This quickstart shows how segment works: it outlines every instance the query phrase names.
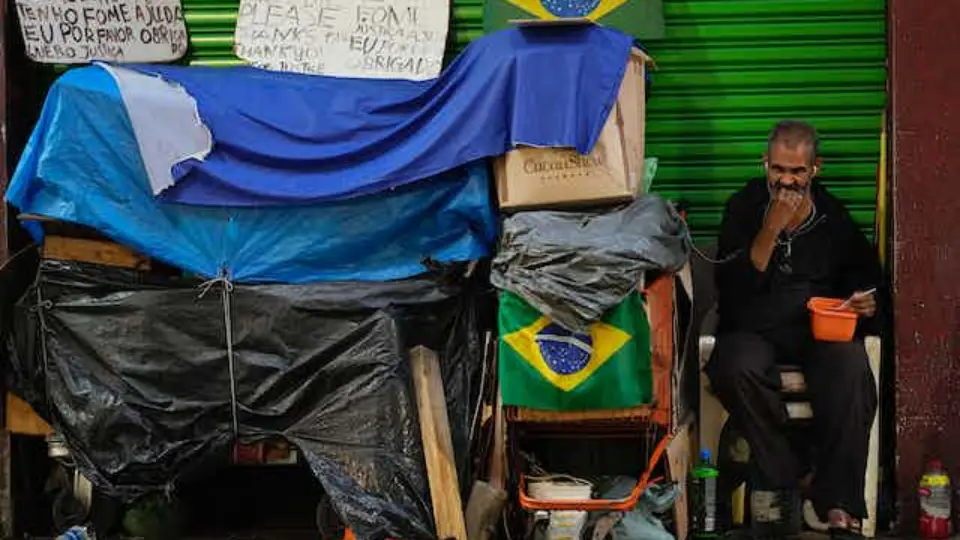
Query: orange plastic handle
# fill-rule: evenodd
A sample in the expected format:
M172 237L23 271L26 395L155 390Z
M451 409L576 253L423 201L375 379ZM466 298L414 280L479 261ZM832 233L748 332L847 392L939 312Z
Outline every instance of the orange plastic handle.
M527 511L548 510L597 511L629 511L635 507L640 497L647 487L653 470L672 439L672 435L668 434L659 442L652 455L647 467L628 497L621 499L553 500L543 500L529 497L526 492L526 476L521 474L519 486L519 501L522 508Z

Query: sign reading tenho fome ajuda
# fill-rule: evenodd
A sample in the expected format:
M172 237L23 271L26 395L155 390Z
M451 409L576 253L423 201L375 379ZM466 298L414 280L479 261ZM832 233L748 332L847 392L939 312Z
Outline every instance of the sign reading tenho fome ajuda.
M437 77L441 70L450 13L449 0L241 0L236 29L236 52L239 57L257 66L273 70L358 78L423 80Z
M38 63L74 64L101 61L125 63L164 62L179 59L187 52L188 38L180 0L15 0L16 7L27 56Z
M513 20L552 20L585 18L604 25L618 29L639 39L650 40L663 38L665 30L662 0L484 0L484 30L488 33L510 27Z

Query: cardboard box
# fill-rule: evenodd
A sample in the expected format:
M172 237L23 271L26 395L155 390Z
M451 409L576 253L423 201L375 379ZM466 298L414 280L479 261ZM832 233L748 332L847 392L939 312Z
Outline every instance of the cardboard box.
M641 193L643 183L645 107L645 68L650 59L636 48L630 57L616 102L593 150L589 155L581 155L575 149L522 147L513 150L495 160L494 169L500 207L506 209L589 206L597 204L631 201Z

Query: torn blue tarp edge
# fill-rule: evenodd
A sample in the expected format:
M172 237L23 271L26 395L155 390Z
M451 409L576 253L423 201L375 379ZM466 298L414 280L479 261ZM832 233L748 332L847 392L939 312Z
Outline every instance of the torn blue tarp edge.
M567 122L567 131L551 129L541 131L531 126L518 130L517 117L527 123L538 115L525 114L512 116L505 125L506 131L494 131L501 136L507 136L506 142L490 139L480 146L471 148L475 141L456 151L449 151L446 158L441 157L437 163L437 156L448 152L422 152L433 156L428 159L420 157L416 159L404 158L396 163L389 163L392 158L380 159L377 154L372 157L375 161L379 159L380 165L371 165L374 174L362 177L359 185L357 178L350 178L328 185L324 182L299 183L296 190L282 183L254 180L250 175L224 174L225 172L247 168L272 155L266 150L247 166L243 163L245 159L253 160L246 148L231 154L223 148L236 148L235 141L219 145L220 149L229 153L220 155L216 148L208 160L201 161L193 159L182 162L174 168L174 176L179 177L177 185L161 194L164 200L196 205L210 204L214 201L231 206L244 206L254 204L285 204L297 201L315 201L369 193L432 176L464 162L501 154L518 143L539 146L574 146L582 153L587 153L595 144L603 124L606 120L616 97L631 47L636 44L629 37L608 29L591 28L583 34L595 37L583 40L586 45L578 49L576 44L569 46L569 52L571 65L567 77L572 77L578 88L584 84L593 85L596 95L587 101L593 108L589 115L582 108L583 97L574 98L564 93L562 98L579 105L571 109L570 114L583 114L581 121L588 123L579 125L581 130L577 131L575 122ZM219 92L207 91L217 89L217 84L224 84L223 77L232 77L249 85L273 88L282 86L281 91L288 91L292 88L300 93L309 84L311 93L314 85L321 89L331 86L341 94L340 83L363 87L357 80L340 80L335 86L330 77L295 76L245 68L237 68L233 71L217 70L215 77L212 70L202 71L203 68L178 68L158 66L134 66L129 67L164 79L180 87L186 88L197 101L200 114L219 142L231 136L222 129L218 132L215 126L210 124L210 115L223 125L237 122L233 117L239 112L233 110L243 105L232 104ZM606 67L596 68L604 77L589 77L575 68L582 65L586 56L593 59L593 55L584 55L597 49L599 42L623 47L613 47L614 51L606 53ZM487 69L505 77L523 71L519 68L508 69L499 67L484 56L481 42L494 37L489 36L474 43L471 47L479 47L480 52L474 55L493 65ZM320 179L329 174L322 169L328 165L322 165L320 169L306 170L297 170L297 176L307 180L313 175ZM316 163L328 160L330 156L313 148L307 161L317 167ZM542 43L536 44L537 39L530 39L525 35L523 39L513 38L518 43L532 42L536 54L544 54ZM506 38L520 30L502 32L500 39L509 45L495 45L501 48L517 45ZM438 104L447 104L457 92L448 91L439 99ZM299 140L288 135L277 136L278 132L271 127L272 136L280 140ZM527 96L517 99L533 101L527 92L520 92L521 88L513 88L512 92ZM467 50L448 70L455 70L460 62L472 49ZM541 141L536 137L524 136L524 133L550 136ZM284 160L288 168L297 163L288 156ZM321 129L319 133L325 137L331 135L334 131ZM506 103L497 106L516 111L515 106ZM472 69L462 68L468 74L474 67L467 60L462 61ZM258 120L255 124L273 126L276 122L265 122ZM346 161L349 166L345 171L337 171L349 176L349 169L355 167ZM187 186L198 182L207 186L202 188ZM581 82L583 77L600 81L587 83ZM450 125L445 125L440 132L450 131ZM561 31L539 29L541 33ZM389 130L390 121L380 128ZM527 76L528 83L539 78ZM259 172L267 174L259 165ZM418 99L422 97L419 93L414 92ZM373 107L379 111L384 107ZM487 119L491 115L480 115ZM543 34L536 34L539 40ZM544 124L552 126L552 121ZM444 138L445 145L450 142ZM410 81L393 81L406 83Z
M120 150L131 147L132 134L123 107L109 106L119 98L108 74L102 70L89 68L73 70L59 79L50 92L42 114L12 179L5 199L25 213L36 214L93 228L109 237L158 260L210 279L225 269L236 280L249 282L374 281L406 278L426 271L421 259L449 262L475 260L489 255L496 238L496 222L490 197L487 163L475 163L430 182L421 183L373 196L308 207L258 209L196 207L158 203L149 193L138 156ZM303 234L307 218L323 221L326 207L341 216L351 207L367 209L381 241L366 246L356 259L377 259L381 264L344 270L323 263L323 248ZM313 257L295 251L279 257L270 257L290 239L281 235L259 240L267 252L258 248L256 239L244 243L244 231L264 236L263 229L284 230L291 227ZM404 255L401 265L387 259L402 250L389 251L391 238L407 247L424 246ZM382 215L399 215L408 217L395 235L382 224ZM93 100L87 114L70 113L70 100ZM39 223L26 220L24 224L38 241L44 235ZM75 140L106 140L111 144L76 146ZM62 122L59 144L51 124ZM218 232L200 225L223 221ZM415 208L419 218L402 210ZM82 130L88 130L92 137L84 137ZM325 222L340 222L330 217Z

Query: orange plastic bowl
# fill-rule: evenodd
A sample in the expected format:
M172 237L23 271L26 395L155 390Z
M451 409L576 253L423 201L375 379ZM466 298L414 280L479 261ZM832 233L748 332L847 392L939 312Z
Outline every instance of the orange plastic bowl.
M807 306L811 314L811 321L813 336L817 341L838 342L848 342L852 340L855 333L858 317L856 313L848 309L837 309L844 303L845 299L839 299L815 297L809 300Z

